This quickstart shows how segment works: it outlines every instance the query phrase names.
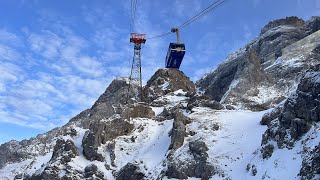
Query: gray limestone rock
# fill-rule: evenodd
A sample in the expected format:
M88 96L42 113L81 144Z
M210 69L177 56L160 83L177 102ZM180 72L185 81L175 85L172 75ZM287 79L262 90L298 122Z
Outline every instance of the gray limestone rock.
M312 127L313 123L320 121L320 74L319 67L315 67L314 70L307 73L298 86L296 93L291 96L285 103L283 108L280 113L278 112L275 114L268 117L275 118L269 123L267 131L263 135L262 145L266 144L271 140L277 142L278 147L281 148L286 147L291 148L297 140L298 140Z
M161 69L157 70L147 83L143 90L143 98L145 102L149 103L161 96L165 95L171 92L181 89L186 92L193 94L196 92L195 86L193 82L181 71L178 69L170 68L168 69Z
M84 177L88 179L100 180L104 180L105 179L104 176L103 172L99 171L97 166L93 164L89 164L91 165L86 166L84 170Z
M106 90L98 99L94 104L92 108L96 107L97 106L102 103L105 103L111 105L117 106L122 105L127 103L127 95L128 94L129 80L128 78L118 78L114 80L113 80ZM138 91L138 86L134 84L132 84L131 87L134 91ZM129 99L133 98L135 97L129 97ZM131 101L128 103L132 103Z
M149 105L145 103L143 103L139 102L141 103L136 103L127 108L122 112L121 117L128 119L133 118L138 118L138 117L142 118L146 118L151 119L155 117L155 113Z
M210 98L204 95L197 95L190 97L188 100L187 109L191 111L192 111L192 108L197 107L208 107L210 108L219 110L224 109L224 106L219 103L219 102L212 100L208 99Z
M285 25L285 26L289 26L298 28L302 28L303 27L305 23L304 20L301 19L295 16L291 16L293 17L289 17L282 19L275 20L270 22L261 30L261 34L263 34L269 30L274 28L277 27Z
M73 141L69 140L66 141L62 139L58 139L56 142L56 145L54 146L53 153L51 160L52 161L56 161L54 160L60 159L60 160L62 164L66 164L66 163L71 161L71 159L79 155L78 150L77 152L77 148L75 145Z
M175 159L168 162L167 172L166 170L165 175L169 178L183 179L187 179L189 177L194 177L204 179L206 180L210 178L210 177L218 172L217 169L208 163L207 162L208 154L205 152L209 149L203 141L194 141L189 143L189 146L190 152L193 156L195 158L191 161L186 162Z
M141 171L138 165L131 163L129 163L120 169L120 170L117 175L116 180L142 180L145 176Z
M114 119L105 120L97 121L92 124L89 130L85 135L82 141L83 151L85 157L89 160L94 160L103 161L104 159L102 155L97 152L97 149L100 145L112 140L119 136L128 134L133 130L134 126L134 125L125 120L121 118L116 118Z
M50 160L42 172L33 174L31 177L24 179L37 180L63 180L74 179L79 180L83 178L82 172L80 172L76 170L72 167L67 164L71 161L71 159L79 155L79 153L76 147L73 142L73 141L70 140L58 139L54 147L53 154ZM61 174L65 174L62 177Z
M268 125L270 124L272 120L276 119L280 114L283 108L283 106L280 106L276 108L270 112L267 113L263 115L263 116L260 122L261 125Z
M208 74L196 82L196 86L200 88L209 98L225 105L231 105L239 107L243 109L249 109L255 111L265 110L275 106L289 97L292 91L288 91L288 89L294 89L296 85L310 67L319 63L318 53L315 48L311 54L312 49L317 44L319 37L318 29L319 31L319 17L315 17L306 23L303 20L296 17L290 17L277 20L271 22L263 28L260 35L245 47L227 57L226 61L220 65L216 70ZM295 65L290 65L288 61L295 58L300 58L300 62ZM267 93L273 97L264 99L259 97ZM266 90L271 90L271 92L266 92Z
M268 144L264 146L263 146L261 150L262 156L263 159L267 159L271 157L273 153L274 149L274 146L272 144Z
M169 150L172 150L171 153L182 146L184 142L184 138L185 138L187 134L186 131L186 125L190 123L191 123L191 119L185 116L181 111L182 110L175 110L173 114L174 121L173 123L173 127L171 133L171 142L169 148Z
M299 175L302 180L316 179L316 175L318 178L320 175L320 143L312 150L304 153L306 153L306 154L303 159L303 160Z

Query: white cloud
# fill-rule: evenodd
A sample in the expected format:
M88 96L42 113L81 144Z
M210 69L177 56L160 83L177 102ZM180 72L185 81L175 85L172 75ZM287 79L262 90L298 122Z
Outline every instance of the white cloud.
M49 116L53 109L51 105L50 105L46 102L42 100L36 99L22 99L18 97L8 97L7 100L8 105L12 106L14 109L18 109L21 113L28 115L28 114L32 116L31 117L35 115L38 116L49 117Z
M12 48L5 45L0 44L0 60L13 61L18 60L21 56L16 50Z
M52 123L46 122L33 122L31 118L28 116L20 114L17 113L19 112L15 112L1 111L0 109L0 122L3 122L15 124L21 126L29 127L39 129L45 130L49 130L56 126L57 125Z
M19 80L23 79L23 70L17 66L11 63L3 62L0 61L0 73L1 71L0 80L0 92L6 92L7 89L11 87L10 86L9 84L13 84L17 82Z
M57 58L59 54L59 49L61 48L62 44L63 43L61 38L59 38L56 34L49 32L47 32L43 34L31 34L29 37L29 41L32 50L40 54L46 58L51 59Z
M91 57L85 56L81 56L83 57L76 58L73 60L73 64L75 68L76 68L81 72L93 77L99 77L103 75L104 73L103 65L96 59Z
M8 31L4 29L0 29L0 42L8 44L12 46L19 46L23 45L22 41L21 40L16 34L9 32Z

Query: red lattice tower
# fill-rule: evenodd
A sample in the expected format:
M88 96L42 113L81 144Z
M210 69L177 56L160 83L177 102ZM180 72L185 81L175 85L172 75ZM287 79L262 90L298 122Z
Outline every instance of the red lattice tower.
M131 72L130 76L129 81L128 98L133 97L135 97L139 100L137 101L142 101L142 80L141 61L141 44L143 44L146 42L145 35L146 34L135 33L131 33L131 35L130 42L134 43L134 52L132 64ZM139 92L134 92L134 91L132 87L133 83L138 83L139 87Z

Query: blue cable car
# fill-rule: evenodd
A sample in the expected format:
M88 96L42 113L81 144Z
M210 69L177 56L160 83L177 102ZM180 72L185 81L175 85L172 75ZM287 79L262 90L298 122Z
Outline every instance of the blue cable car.
M172 28L171 32L176 32L177 36L177 43L170 43L167 54L166 58L165 63L166 68L175 68L179 69L182 61L185 54L185 45L181 43L180 42L180 33L178 28Z
M182 61L185 54L185 45L183 44L174 43L170 43L165 62L166 68L175 68L179 69Z

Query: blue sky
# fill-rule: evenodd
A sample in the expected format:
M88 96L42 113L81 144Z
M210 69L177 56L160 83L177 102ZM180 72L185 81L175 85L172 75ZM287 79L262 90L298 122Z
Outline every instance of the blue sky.
M89 108L114 78L129 76L133 50L133 46L129 43L130 23L130 0L124 0L70 0L66 1L58 0L2 0L0 6L0 143L13 139L19 140L31 137L66 123L69 119L83 110ZM241 47L254 38L259 35L260 29L271 20L288 16L295 15L307 20L313 15L320 15L320 0L248 0L244 1L230 0L227 4L181 30L181 41L186 44L187 52L180 69L194 81L198 80L201 76L215 68L231 52ZM210 4L213 0L138 0L135 30L145 34L150 37L169 31L171 27L179 25ZM142 67L144 83L159 68L164 67L164 60L169 43L176 41L176 35L172 34L163 38L155 39L146 42L142 49Z

